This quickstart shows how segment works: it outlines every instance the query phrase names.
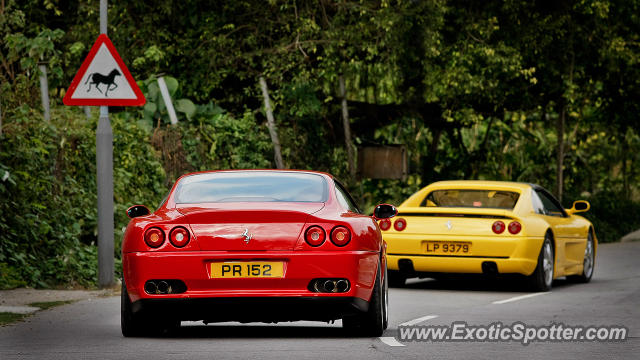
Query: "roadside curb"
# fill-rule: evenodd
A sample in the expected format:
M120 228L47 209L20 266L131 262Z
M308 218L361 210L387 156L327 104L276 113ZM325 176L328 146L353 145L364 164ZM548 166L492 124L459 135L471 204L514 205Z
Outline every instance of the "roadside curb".
M25 314L30 314L35 312L41 310L41 308L32 306L0 306L0 313L4 313Z
M63 302L69 302L80 301L94 298L117 295L118 291L114 288L99 290L58 290L44 289L19 288L10 290L0 290L0 312L25 313L30 313L42 309L34 304L42 303Z
M621 242L625 242L640 241L640 230L636 230L636 231L629 233L621 238L620 241Z

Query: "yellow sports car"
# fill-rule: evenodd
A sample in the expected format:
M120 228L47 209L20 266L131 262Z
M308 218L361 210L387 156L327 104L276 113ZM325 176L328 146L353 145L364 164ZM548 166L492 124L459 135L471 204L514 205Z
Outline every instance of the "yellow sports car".
M537 291L548 291L551 287L553 279L564 276L580 282L589 282L594 270L597 241L593 226L588 220L575 214L589 210L590 206L587 201L575 201L571 209L566 209L547 191L538 185L512 182L490 181L445 181L434 183L415 193L400 205L395 219L380 219L379 225L387 245L388 277L391 286L402 286L409 277L431 277L445 273L521 274L527 276L533 289Z

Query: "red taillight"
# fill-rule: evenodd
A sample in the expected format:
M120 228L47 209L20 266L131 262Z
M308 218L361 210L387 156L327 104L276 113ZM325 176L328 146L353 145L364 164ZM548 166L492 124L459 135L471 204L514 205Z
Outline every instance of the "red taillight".
M381 230L385 231L390 229L391 225L391 221L388 219L383 219L379 221L379 226Z
M190 235L187 229L183 227L179 226L174 228L173 228L170 233L169 239L172 244L176 247L180 248L186 246L190 239Z
M397 231L401 231L405 230L406 226L406 220L402 218L398 218L394 223L394 229Z
M512 221L508 226L508 231L512 234L517 234L521 231L522 227L520 223L516 221Z
M164 242L165 238L164 232L159 228L153 227L154 228L150 228L145 232L144 239L147 245L153 248L157 248L161 246Z
M495 221L492 226L492 229L494 233L499 234L503 233L505 229L505 225L504 222L500 221Z
M331 240L334 245L339 246L344 246L349 243L351 236L349 229L343 226L336 226L331 232Z
M324 229L319 226L312 226L307 229L305 235L305 239L308 244L315 247L319 246L325 242L326 236Z

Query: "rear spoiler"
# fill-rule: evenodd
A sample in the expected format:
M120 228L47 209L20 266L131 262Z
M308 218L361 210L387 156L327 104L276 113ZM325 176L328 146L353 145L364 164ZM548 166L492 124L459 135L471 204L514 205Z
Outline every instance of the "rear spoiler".
M512 219L516 218L515 214L511 211L502 209L490 208L479 208L457 207L401 207L397 216L402 216L407 217L414 216L437 217L456 217L479 218L502 219Z

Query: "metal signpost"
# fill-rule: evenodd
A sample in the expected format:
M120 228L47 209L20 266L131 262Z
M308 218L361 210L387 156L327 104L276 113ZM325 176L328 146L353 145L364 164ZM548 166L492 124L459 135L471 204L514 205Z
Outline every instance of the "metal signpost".
M41 99L44 112L44 117L45 121L50 122L50 106L48 86L47 73L47 62L39 62L38 67L40 71L40 79Z
M100 0L100 35L96 41L72 82L63 100L65 105L88 106L100 106L100 115L96 133L97 194L98 206L98 281L99 287L108 287L114 284L114 231L113 162L113 135L109 117L108 105L123 106L143 106L146 100L107 35L107 0Z

